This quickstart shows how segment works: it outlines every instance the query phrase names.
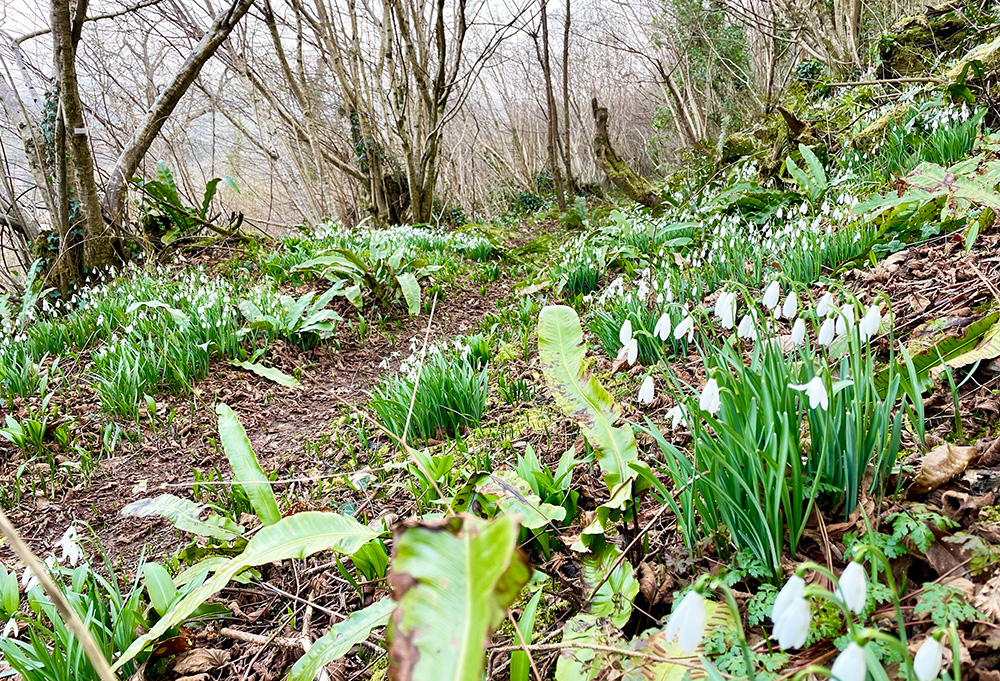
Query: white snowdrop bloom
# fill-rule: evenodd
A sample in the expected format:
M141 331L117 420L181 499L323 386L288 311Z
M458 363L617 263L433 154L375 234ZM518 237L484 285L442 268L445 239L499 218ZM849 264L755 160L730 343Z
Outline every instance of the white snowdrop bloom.
M795 573L783 586L775 598L772 606L771 615L772 622L777 622L782 616L787 607L795 600L804 598L804 593L806 584L803 578Z
M800 346L804 344L806 336L806 326L805 321L802 317L796 318L796 320L792 328L791 335L791 340L794 346Z
M779 207L776 212L775 215L778 220L782 219L783 213L783 208Z
M653 401L655 393L655 386L652 376L647 375L642 383L638 393L638 399L640 403L649 405Z
M779 613L772 617L773 624L772 637L778 641L779 647L783 650L803 647L808 636L811 622L811 610L809 602L801 595L788 601L779 612L777 607L773 610Z
M751 340L757 340L757 328L753 322L753 318L746 313L740 321L740 325L736 329L736 338L747 338Z
M807 214L808 210L808 204L804 201L799 208L799 212L803 215Z
M835 303L833 295L831 292L826 292L821 298L816 308L816 314L820 317L825 317L835 311Z
M838 337L844 335L853 329L855 321L855 311L853 305L847 305L841 308L836 323L836 333Z
M57 542L55 546L61 550L59 562L66 562L71 566L75 566L83 560L85 555L78 542L79 536L75 526L71 524Z
M686 335L689 343L693 340L694 330L694 320L688 313L677 326L673 329L673 335L675 339L679 340Z
M721 326L725 329L732 329L734 325L737 306L736 292L723 292L720 295L715 307L715 315L721 319Z
M818 336L818 342L824 346L829 346L834 339L835 335L836 322L831 316L822 323Z
M878 334L879 327L881 323L881 316L879 308L877 304L873 304L868 308L859 325L859 332L863 341L869 340Z
M707 619L704 596L691 589L688 593L670 616L668 620L665 632L665 638L668 643L677 639L683 655L691 655L697 648L703 637Z
M626 359L628 365L633 365L637 360L638 348L637 339L632 338L620 349L616 359Z
M809 399L810 408L815 409L819 408L826 410L829 405L828 395L823 380L820 376L816 376L808 382L804 384L788 384L790 389L798 391L804 391Z
M699 401L699 406L702 410L714 415L721 409L721 397L718 383L715 378L710 378L706 383L701 393Z
M943 659L943 647L941 641L932 635L923 642L914 657L913 666L918 681L932 681L940 676Z
M622 345L626 345L633 337L633 331L632 324L630 319L626 319L622 325L619 332L619 339Z
M666 416L671 422L671 429L676 430L681 423L687 424L686 411L682 405L676 405L666 412Z
M768 310L773 309L777 306L780 295L780 285L777 280L773 280L769 285L765 292L763 299L763 304Z
M845 569L840 578L836 592L836 597L850 610L856 614L860 614L865 607L867 587L867 578L863 566L857 562L851 561Z
M6 639L12 637L17 637L19 634L19 628L16 614L11 616L4 627L2 633L0 633L0 639Z
M831 680L836 681L865 681L867 670L864 649L853 641L839 654L831 668Z
M783 304L781 310L783 317L790 320L795 317L798 309L798 299L796 294L794 291L790 291Z
M669 338L671 331L671 319L668 313L664 312L657 321L654 327L654 335L658 337L661 341L665 341Z

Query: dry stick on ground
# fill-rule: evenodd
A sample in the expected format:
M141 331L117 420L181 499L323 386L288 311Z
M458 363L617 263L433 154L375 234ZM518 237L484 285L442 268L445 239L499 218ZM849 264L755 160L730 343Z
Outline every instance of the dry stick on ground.
M525 640L520 630L517 622L515 622L508 609L507 618L513 628L516 637L520 642L520 650L524 652L528 659L530 667L537 681L543 681L543 678L539 672L533 657L529 649L529 642Z
M102 681L116 681L115 675L88 628L82 622L48 572L31 550L25 543L4 512L0 508L0 531L7 539L13 551L37 579L52 602L63 621L80 643L95 672Z

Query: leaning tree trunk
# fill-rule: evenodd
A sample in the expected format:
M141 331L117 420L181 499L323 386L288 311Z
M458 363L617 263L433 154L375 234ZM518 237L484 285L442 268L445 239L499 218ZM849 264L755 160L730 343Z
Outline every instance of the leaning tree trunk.
M608 112L606 107L600 107L595 97L592 101L592 107L595 124L595 134L593 146L596 161L611 182L633 200L647 207L657 207L663 202L649 181L637 175L617 154L611 144L607 130Z
M188 56L169 84L160 93L126 144L118 159L109 179L105 192L104 208L109 219L116 223L120 221L124 212L128 184L155 139L183 96L199 74L201 69L252 6L254 0L236 0L231 6L218 14L210 27Z

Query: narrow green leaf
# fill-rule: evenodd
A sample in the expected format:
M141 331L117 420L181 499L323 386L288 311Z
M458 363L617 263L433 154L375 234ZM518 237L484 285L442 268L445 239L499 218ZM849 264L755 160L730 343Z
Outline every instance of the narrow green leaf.
M206 507L192 501L169 494L162 494L156 497L140 499L127 505L122 509L121 514L126 517L159 517L168 520L180 530L201 536L219 539L228 542L237 538L243 533L243 528L228 521L224 523L210 523L199 519Z
M521 644L530 645L533 633L538 604L542 595L541 588L529 601L525 607L517 623L517 627L520 637L515 636L515 644ZM522 650L518 650L511 653L510 674L510 681L530 681L530 663L527 653Z
M372 629L386 625L395 607L394 601L389 598L384 598L363 609L353 613L345 620L334 625L328 633L313 643L311 648L295 663L289 675L289 681L313 681L320 669L330 662L337 660L349 652L351 648L368 638Z
M274 495L267 477L257 461L242 425L229 406L221 402L216 409L219 419L219 432L223 447L232 467L236 478L244 489L255 511L264 526L272 525L282 518Z
M296 379L273 367L267 367L261 364L253 362L236 360L230 360L231 365L246 369L261 377L283 386L295 388L300 388L302 384Z
M154 562L144 564L142 569L145 586L149 596L150 602L156 612L161 616L165 614L176 595L177 590L170 575L162 565Z

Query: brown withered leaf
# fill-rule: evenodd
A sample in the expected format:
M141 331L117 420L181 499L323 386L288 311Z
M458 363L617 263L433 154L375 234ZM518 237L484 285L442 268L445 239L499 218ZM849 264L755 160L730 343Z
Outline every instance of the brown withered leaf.
M990 618L995 622L1000 623L1000 575L996 575L978 587L971 603L982 613Z
M965 471L969 464L979 456L977 448L973 446L958 446L945 443L933 449L924 456L921 467L910 488L910 494L922 494L936 489L958 475Z
M172 665L174 673L180 675L192 675L210 671L221 667L230 661L230 653L226 650L206 648L198 648L179 654Z

